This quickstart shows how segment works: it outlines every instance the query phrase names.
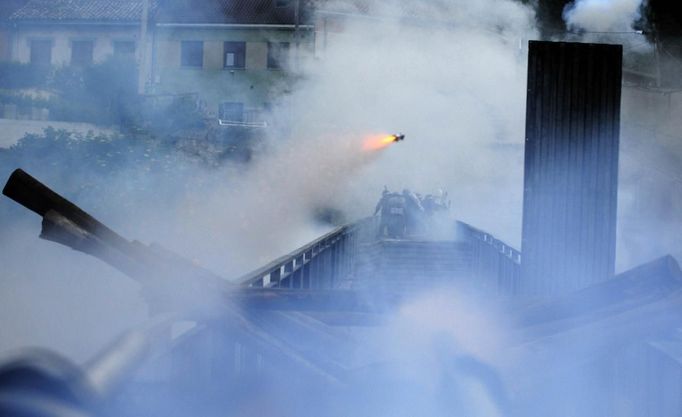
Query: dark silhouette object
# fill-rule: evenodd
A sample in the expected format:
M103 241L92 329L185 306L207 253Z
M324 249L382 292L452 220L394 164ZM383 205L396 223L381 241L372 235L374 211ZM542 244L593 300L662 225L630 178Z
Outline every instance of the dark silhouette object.
M406 231L406 201L404 196L400 194L388 191L386 187L383 189L382 196L375 209L374 215L380 214L380 222L377 234L379 238L384 237L399 239L405 237Z

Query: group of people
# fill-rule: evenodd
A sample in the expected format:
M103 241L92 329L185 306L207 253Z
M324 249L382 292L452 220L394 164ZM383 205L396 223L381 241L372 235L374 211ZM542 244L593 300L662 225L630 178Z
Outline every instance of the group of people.
M434 194L429 194L424 196L406 189L401 192L390 192L385 186L381 198L377 204L374 215L380 215L380 219L378 231L378 237L386 237L399 239L408 236L415 236L427 232L433 218L443 212L449 210L451 203L447 198L447 192L439 190Z

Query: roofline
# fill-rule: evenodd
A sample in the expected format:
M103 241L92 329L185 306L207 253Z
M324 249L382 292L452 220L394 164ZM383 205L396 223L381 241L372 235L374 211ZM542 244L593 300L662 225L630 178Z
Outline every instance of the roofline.
M297 29L309 30L314 29L314 25L305 24L301 25L287 24L251 24L229 23L183 23L165 22L163 23L156 23L152 25L159 27L178 28L213 28L236 29ZM95 26L127 26L131 27L140 25L140 20L120 21L111 21L73 20L9 20L4 23L17 26L24 25L46 25Z
M340 12L329 10L321 9L317 9L314 13L318 15L339 17L352 18L357 18L369 20L385 20L392 17L388 16L376 16L367 14L357 13Z
M139 26L141 21L137 20L124 21L94 20L17 20L11 19L7 21L7 23L15 26L24 25L53 25L100 26Z
M230 28L259 29L314 29L314 25L275 24L250 24L228 23L177 23L170 22L166 23L156 23L156 27L183 28L224 28L226 29Z

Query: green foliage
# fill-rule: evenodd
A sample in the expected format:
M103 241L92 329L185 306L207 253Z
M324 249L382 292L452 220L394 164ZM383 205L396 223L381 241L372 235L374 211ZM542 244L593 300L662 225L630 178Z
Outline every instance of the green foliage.
M158 140L147 136L79 134L48 128L41 134L29 134L9 149L0 149L0 178L7 178L13 170L20 167L40 179L49 180L49 184L69 198L73 198L100 213L113 212L134 205L138 197L152 195L160 199L173 199L184 192L183 185L190 169L196 172L204 165L204 161L194 160L178 149L174 142Z
M103 125L116 125L124 127L139 123L139 99L136 92L137 72L135 63L132 59L116 58L112 57L105 61L85 68L71 67L62 67L55 70L49 80L49 84L53 90L57 92L59 97L50 109L53 118L58 120L87 122Z
M56 67L50 74L47 81L47 85L54 91L66 96L66 97L84 91L83 80L83 69L69 66Z
M147 119L149 122L148 129L158 135L170 135L181 130L202 128L204 126L203 117L197 106L195 99L190 96L178 96L172 100L168 106L154 109L147 113Z
M113 58L86 68L62 67L55 71L50 79L49 84L59 95L50 105L51 116L56 120L89 122L100 125L118 126L121 131L138 133L145 131L160 135L166 135L184 129L199 128L203 126L202 116L193 100L183 96L178 97L166 108L149 108L137 93L137 80L138 76L135 62L129 58Z
M0 104L16 104L20 113L28 113L32 107L45 108L49 109L51 120L72 122L84 122L107 126L116 126L123 132L141 133L146 132L161 136L171 135L186 129L199 129L204 127L203 117L193 98L186 96L178 96L170 104L163 107L148 107L143 98L137 94L137 66L132 58L121 58L111 57L104 61L85 68L66 66L51 69L16 63L0 63L0 89L14 90L31 87L50 90L54 94L50 99L38 98L16 92L0 90Z

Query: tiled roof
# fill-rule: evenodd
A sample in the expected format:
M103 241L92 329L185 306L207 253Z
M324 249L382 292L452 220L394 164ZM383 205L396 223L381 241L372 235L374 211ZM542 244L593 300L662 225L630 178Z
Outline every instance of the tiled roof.
M143 8L143 0L31 0L11 15L10 19L17 21L135 21L141 19Z
M199 1L193 0L161 0L155 20L161 23L217 23L240 24L286 24L290 25L296 23L296 2L299 1L299 23L305 23L309 14L311 0L203 0Z
M28 0L0 0L0 20L5 20L11 15L18 9L24 5Z
M151 0L150 18L161 23L216 23L251 24L296 24L296 2L299 2L298 18L300 24L306 23L309 15L312 0ZM143 0L24 0L25 4L11 14L10 20L17 21L44 22L71 22L75 21L114 22L132 22L140 20L143 8ZM1 3L9 0L0 0Z

